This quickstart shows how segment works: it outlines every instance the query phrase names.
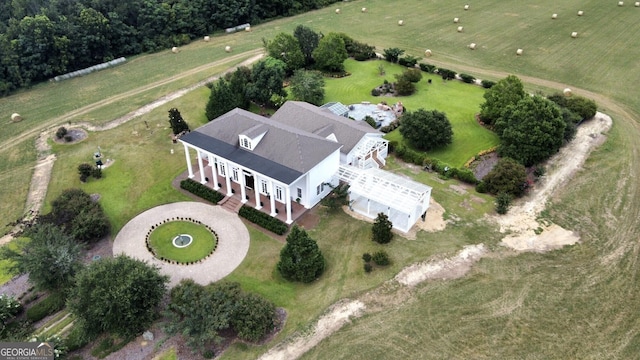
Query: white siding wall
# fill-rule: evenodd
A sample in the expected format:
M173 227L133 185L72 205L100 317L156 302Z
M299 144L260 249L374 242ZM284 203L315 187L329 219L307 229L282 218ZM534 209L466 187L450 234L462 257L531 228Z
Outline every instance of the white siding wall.
M324 183L330 183L334 186L338 186L338 179L336 175L340 164L340 152L338 149L318 164L307 173L306 185L302 188L306 189L307 199L303 199L303 203L308 209L319 203L321 199L331 191L331 187L325 185L323 191L319 194L317 194L317 187ZM292 190L295 192L296 187L294 186Z

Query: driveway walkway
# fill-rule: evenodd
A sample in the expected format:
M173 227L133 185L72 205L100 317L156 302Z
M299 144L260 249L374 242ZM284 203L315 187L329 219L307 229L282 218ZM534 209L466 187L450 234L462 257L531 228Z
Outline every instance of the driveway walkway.
M142 213L131 220L123 227L114 240L113 249L114 256L125 254L129 256L158 266L161 273L170 276L170 287L177 285L182 279L189 278L200 284L205 285L220 280L229 274L240 265L248 252L250 241L248 230L236 214L231 213L219 207L197 202L179 202L155 207ZM151 226L176 217L187 217L198 220L212 228L218 234L218 244L214 254L198 264L190 265L179 265L166 263L155 258L146 248L145 237Z

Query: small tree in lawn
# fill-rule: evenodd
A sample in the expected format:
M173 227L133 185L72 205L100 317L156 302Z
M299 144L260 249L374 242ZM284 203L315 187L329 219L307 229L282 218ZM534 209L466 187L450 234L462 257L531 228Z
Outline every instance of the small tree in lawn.
M404 138L408 140L410 144L421 150L429 150L440 147L446 146L452 142L453 131L450 123L445 113L435 110L428 110L420 109L414 112L408 112L403 115L400 128L400 132Z
M280 260L277 265L277 269L284 278L291 281L298 281L308 283L318 278L323 272L325 268L325 260L315 241L307 233L304 229L294 226L287 238L287 242L280 254Z
M78 166L78 172L80 176L80 181L82 182L86 182L89 177L91 176L93 167L89 164L87 163L83 163Z
M386 49L383 49L383 55L384 57L388 62L397 63L401 55L404 54L404 50L397 48L390 48Z
M392 228L393 226L387 215L383 213L378 213L377 217L374 222L372 229L372 240L378 243L383 244L389 243L393 237Z
M502 215L507 213L510 206L511 205L512 197L511 195L505 192L501 192L496 196L495 203L495 208L497 213Z
M169 121L174 135L179 134L184 131L189 131L189 127L187 123L183 119L178 109L174 108L169 110Z

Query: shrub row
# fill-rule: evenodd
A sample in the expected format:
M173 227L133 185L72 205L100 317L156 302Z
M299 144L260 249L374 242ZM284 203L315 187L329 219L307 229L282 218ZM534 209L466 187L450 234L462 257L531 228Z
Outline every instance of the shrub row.
M443 68L438 68L437 71L437 73L441 76L443 80L451 80L455 79L456 73L455 71Z
M429 73L434 73L437 67L434 65L423 63L419 63L419 68L423 71Z
M183 189L195 195L213 203L216 204L226 196L210 188L191 179L186 179L180 182L180 187Z
M466 83L475 83L476 78L474 76L467 74L461 73L459 75L462 81Z
M279 235L282 235L286 233L289 227L283 222L278 219L249 206L243 205L239 211L239 215L243 217L249 221L261 227Z
M32 322L36 322L42 319L63 309L65 305L65 300L64 296L60 293L54 292L38 303L34 305L26 311L26 316L28 320Z

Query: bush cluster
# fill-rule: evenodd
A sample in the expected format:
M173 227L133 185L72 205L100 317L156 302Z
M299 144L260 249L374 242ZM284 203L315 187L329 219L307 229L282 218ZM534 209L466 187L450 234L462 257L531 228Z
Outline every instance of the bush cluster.
M240 209L238 214L242 217L255 224L278 235L282 235L286 233L289 227L283 222L278 219L249 206L243 205Z
M181 181L180 186L183 189L214 204L216 204L226 196L210 188L191 179L186 179Z
M434 73L437 67L434 65L423 63L419 63L418 65L421 70L428 73Z
M53 292L44 299L38 303L29 308L26 312L26 316L28 320L32 322L36 322L42 319L63 309L65 305L65 299L62 294L57 292Z
M65 137L68 133L68 131L65 127L61 127L57 129L56 133L56 137L57 139L61 139Z
M459 75L462 81L466 83L475 83L476 78L474 76L467 74L461 73Z
M495 85L495 82L490 80L482 80L481 83L482 87L486 89L489 89Z
M437 73L441 76L443 80L451 80L455 79L456 73L455 71L443 68L438 68L437 71Z
M404 56L406 57L400 58L398 60L398 64L404 66L411 68L415 67L419 59L419 58L409 55Z
M405 146L394 141L389 142L389 149L395 153L397 157L408 163L412 163L416 165L423 166L428 170L432 170L448 178L454 178L467 183L474 185L478 184L479 180L475 176L471 170L467 169L459 169L451 166L437 159L428 157L425 153L417 151L409 147Z
M388 133L394 130L400 126L400 121L398 120L394 120L388 125L381 127L380 130L381 132Z

